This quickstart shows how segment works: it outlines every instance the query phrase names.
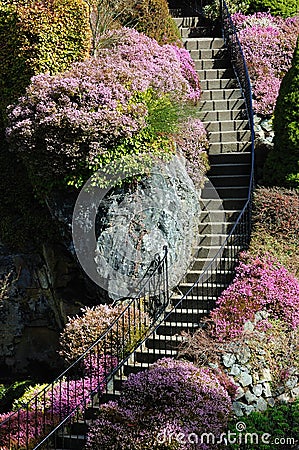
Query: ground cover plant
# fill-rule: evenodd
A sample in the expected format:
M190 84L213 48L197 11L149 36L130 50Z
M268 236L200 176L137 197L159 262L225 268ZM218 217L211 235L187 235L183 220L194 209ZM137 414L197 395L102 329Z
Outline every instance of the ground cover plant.
M228 392L233 396L234 386L224 377L218 377L210 368L203 368L199 369L191 363L164 358L151 366L148 370L130 375L121 393L119 403L111 402L101 406L99 418L92 425L88 434L86 448L92 450L107 448L114 449L148 449L152 448L169 449L188 449L194 448L209 449L205 443L201 444L200 437L202 433L213 432L218 438L225 429L231 413L231 397ZM200 440L196 445L196 434ZM191 441L187 438L192 432Z
M237 13L232 15L233 22L238 32L239 39L243 50L252 84L254 107L256 113L265 116L271 116L273 113L279 90L282 79L291 66L294 51L299 30L299 16L284 19L280 17L275 17L268 13L257 12L257 13L247 16L241 13Z

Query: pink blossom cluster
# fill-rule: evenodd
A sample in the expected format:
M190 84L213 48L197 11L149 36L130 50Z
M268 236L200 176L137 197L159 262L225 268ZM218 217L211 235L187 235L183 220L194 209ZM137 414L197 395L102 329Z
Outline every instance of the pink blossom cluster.
M136 450L156 448L165 449L177 448L186 450L196 448L206 450L210 447L200 441L201 433L214 433L217 438L225 430L232 406L232 400L227 391L225 383L210 368L199 368L188 362L165 358L160 360L145 371L130 375L125 383L120 398L119 403L111 402L101 407L99 418L91 426L87 439L86 449L99 450L104 448L115 449L127 449L132 448ZM192 433L199 435L199 441L196 447L186 439ZM186 437L184 442L175 439L179 434Z
M27 448L32 446L37 438L46 435L47 432L61 421L76 411L82 412L91 399L93 393L103 390L107 376L117 365L117 358L108 356L90 355L84 359L83 377L72 379L64 378L49 386L32 398L28 404L17 411L0 414L0 448L4 450Z
M239 264L236 269L236 275L232 283L222 294L217 301L217 306L211 313L211 317L215 323L215 334L220 339L234 338L241 335L243 331L245 322L249 320L252 321L256 312L265 310L269 313L269 317L263 325L266 326L271 326L270 319L279 319L285 322L290 328L294 329L299 326L299 281L283 266L273 257L269 255L265 255L261 257L255 257L247 253L242 253Z
M267 116L273 114L282 78L291 66L292 59L299 30L299 16L291 18L284 19L280 17L273 17L271 14L258 12L252 15L247 16L241 13L236 13L232 15L233 22L238 32L239 39L244 53L252 84L254 99L254 108L256 113Z
M194 183L195 187L202 187L203 180L203 176L206 172L208 168L208 162L207 151L209 148L209 143L207 133L201 120L194 118L189 118L187 121L181 124L175 137L175 139L178 145L186 159L186 166L187 172Z
M32 171L35 158L45 161L55 175L61 175L85 168L97 167L98 156L105 154L108 160L119 143L131 138L146 127L146 120L148 109L145 101L135 94L152 90L158 97L165 95L177 102L197 101L201 93L198 79L189 53L170 45L161 46L154 40L134 30L125 28L114 32L114 44L109 48L104 48L99 51L98 57L76 63L65 73L56 75L42 74L33 77L25 95L21 97L16 105L9 107L9 124L6 134L12 148L19 152Z

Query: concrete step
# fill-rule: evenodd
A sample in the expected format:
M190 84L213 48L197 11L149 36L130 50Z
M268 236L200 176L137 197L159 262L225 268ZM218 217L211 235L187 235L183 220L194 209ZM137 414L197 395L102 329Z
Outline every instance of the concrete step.
M224 68L218 69L214 68L208 69L196 70L197 73L200 80L200 81L204 80L223 79L234 78L234 73L232 68L228 67L229 68Z
M219 296L223 290L227 287L227 284L215 283L209 283L208 281L203 284L200 284L198 287L199 295L205 297L215 296ZM187 294L194 284L193 282L189 283L181 283L178 287L182 294L183 295Z
M194 61L194 64L197 71L215 69L230 69L231 67L229 60L225 59L199 59Z
M234 153L243 152L248 152L248 151L251 147L251 143L249 142L243 141L245 142L221 142L211 143L209 150L209 156L213 154L226 153L230 152Z
M213 89L215 90L203 91L201 97L201 101L214 100L224 100L239 99L243 99L241 91L238 89Z
M191 37L185 37L187 38L183 38L183 42L186 49L188 50L209 49L217 49L224 48L224 42L222 38L216 38L218 37L212 38L205 37L201 38Z
M196 287L194 289L193 295L192 293L188 296L186 296L182 301L182 295L175 294L172 298L171 301L174 306L177 306L178 310L180 308L191 310L191 309L198 310L208 311L212 309L215 305L216 303L217 297L210 297L203 299L199 296L195 295Z
M186 323L175 322L165 321L157 328L156 333L159 335L166 335L170 336L181 335L182 330L183 331L188 332L194 332L199 326L200 319L199 317L198 323Z
M217 121L205 122L205 129L209 132L220 132L233 131L237 131L248 130L249 126L248 121L246 120L229 120L225 121L220 121L222 122ZM225 93L225 90L221 92ZM208 93L213 92L212 90Z
M225 284L227 285L232 281L233 277L233 273L228 271L223 270L223 271L219 270L215 271L210 271L206 279L210 281L211 282L217 282L221 284ZM187 275L186 275L182 281L182 283L196 283L199 279L203 272L204 271L196 270L189 270ZM187 317L186 319L185 319L181 321L187 321Z
M222 48L206 49L199 48L195 50L190 50L190 54L193 60L195 61L202 60L206 60L221 59L228 58L228 53L226 48Z
M64 449L81 450L84 448L85 444L86 437L85 434L80 435L76 434L72 435L66 433L65 435L61 434L58 434L56 438L55 447L53 448L57 449L59 448Z
M226 175L224 171L225 171L224 167L222 167L222 169L224 173L220 175L210 175L209 173L209 179L213 186L218 190L219 187L219 189L228 188L228 189L242 186L248 190L250 175L249 170L247 174L230 175ZM252 166L248 166L248 168L250 167Z
M184 27L182 28L191 27L195 27L197 24L198 26L199 18L200 17L193 15L192 16L186 17L174 17L173 19L176 24L179 28Z
M184 341L184 337L180 335L173 337L175 336L169 336L160 334L153 333L146 342L146 347L149 349L154 349L169 350L177 354L177 350L180 344Z
M237 130L235 131L221 131L223 132L215 131L209 132L208 136L209 140L210 144L220 142L224 143L229 142L245 142L243 141L249 142L251 137L251 133L250 130Z
M245 104L243 99L228 99L224 100L206 100L202 102L201 103L199 107L200 111L209 111L238 110L243 109L245 108Z
M208 255L207 257L203 257L199 258L199 257L193 259L192 270L191 268L190 272L194 271L201 272L204 268L204 270L208 268L213 259L212 255ZM223 256L223 254L221 251L221 262L218 264L217 262L217 267L222 270L228 270L229 267L231 267L231 259L230 259L227 254L227 257ZM219 251L220 249L220 245L218 250Z
M226 121L243 120L247 120L247 113L245 107L237 110L232 110L230 111L226 109L221 111L220 110L214 111L199 110L198 115L198 116L204 123L209 123L215 121L220 121L218 122Z
M225 165L230 166L243 164L247 165L251 164L251 155L250 151L246 152L237 152L233 154L231 153L224 153L215 155L211 155L209 158L211 166L212 167L209 173L214 172L215 167L221 167L221 165Z
M232 186L219 186L217 187L217 191L219 195L220 198L224 200L233 199L247 199L248 195L248 186L246 185L241 186L235 185L236 186L230 185ZM209 196L210 190L214 190L214 188L208 188L204 190L203 194L203 198L210 198Z
M240 89L238 83L236 79L228 78L227 79L223 78L221 79L205 79L204 81L202 78L200 84L203 91L207 90L220 89L231 89L236 88Z
M207 223L211 223L211 217L215 223L218 222L220 223L228 221L230 222L234 222L238 216L241 210L242 209L226 210L212 210L212 206L214 205L213 201L211 199L211 210L209 211L202 211L201 216L201 224Z

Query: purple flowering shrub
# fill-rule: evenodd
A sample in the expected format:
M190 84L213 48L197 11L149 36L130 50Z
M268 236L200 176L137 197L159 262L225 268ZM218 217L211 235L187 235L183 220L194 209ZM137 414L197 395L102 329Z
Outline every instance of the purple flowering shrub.
M232 401L225 387L225 383L210 368L198 368L189 362L164 358L151 366L148 370L130 375L125 383L118 403L111 402L101 407L99 417L92 425L88 433L86 449L126 449L133 448L137 450L154 448L167 449L209 449L207 445L201 442L201 433L215 433L215 438L225 431L228 419L231 413Z
M115 306L104 305L100 305L93 307L86 307L82 309L82 316L69 317L66 325L61 334L60 341L60 354L66 361L71 362L78 358L102 335L114 324L110 330L95 348L95 353L100 354L104 346L106 351L114 355L123 356L124 353L129 353L130 351L145 333L149 322L149 317L145 312L136 308L134 311L134 324L132 318L132 309L127 308L124 312L124 305L120 304ZM118 316L123 313L121 322L114 323Z
M69 415L76 412L82 413L91 400L92 394L103 390L106 385L106 379L109 374L118 364L117 359L108 355L99 357L93 354L86 355L83 361L83 370L81 378L69 379L65 377L58 381L53 385L38 385L28 388L23 396L14 403L14 409L19 408L13 412L0 414L0 448L5 450L18 449L30 449L34 447L36 439L47 434L47 430L52 428ZM10 443L7 442L9 437Z
M151 152L150 159L163 159L174 152L173 142L169 134L168 120L163 122L167 125L166 133L156 130L151 119L155 114L155 107L158 111L177 102L196 102L201 94L199 82L190 56L187 52L172 45L161 46L154 40L131 29L123 29L111 32L115 38L110 48L101 48L97 57L73 64L70 69L62 74L55 75L43 74L33 77L30 85L17 104L9 108L9 124L6 133L10 145L21 157L25 163L34 186L38 184L41 192L47 187L60 183L63 177L70 184L81 185L91 172L106 167L127 154L126 165L133 161L132 154L141 154L145 156L148 149L142 150L147 138L151 143ZM144 165L148 167L149 161Z
M265 326L269 325L269 321L279 319L286 323L290 329L294 329L299 326L299 281L283 266L273 257L267 254L260 257L249 254L244 252L241 256L239 264L236 269L236 275L232 283L221 295L216 302L217 306L211 313L211 317L215 324L215 335L219 340L236 338L242 335L245 322L249 320L253 321L255 312L264 310L268 312L269 317L264 323Z
M239 39L243 50L251 79L254 99L254 108L256 113L267 116L273 114L282 78L290 68L299 30L299 16L285 19L271 16L271 14L258 12L252 15L247 16L241 13L237 13L232 15L233 22L238 32Z
M178 131L175 136L176 143L177 143L183 154L186 159L186 166L187 172L194 183L196 187L202 187L203 181L203 176L209 168L207 151L209 147L209 142L207 137L207 133L201 120L190 118L187 121L180 124Z

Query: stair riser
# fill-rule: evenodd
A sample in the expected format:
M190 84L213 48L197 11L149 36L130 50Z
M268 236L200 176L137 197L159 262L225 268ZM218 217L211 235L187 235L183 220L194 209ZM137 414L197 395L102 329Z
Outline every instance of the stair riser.
M205 123L207 122L211 122L220 121L218 122L227 121L225 122L232 120L242 120L246 119L247 115L246 110L244 109L238 109L240 110L235 110L227 111L229 110L218 111L214 111L200 110L198 114L199 118Z
M205 60L222 59L226 59L228 55L227 49L223 48L221 49L204 49L190 50L190 54L192 58L194 61Z
M234 99L230 100L207 100L201 103L200 107L200 111L210 111L237 110L244 109L245 104L243 99Z
M209 132L216 132L239 131L244 131L248 130L248 121L246 120L236 120L234 121L226 121L218 122L220 121L210 122L206 122L205 125L205 129Z
M207 298L215 296L219 296L221 293L225 288L225 286L220 286L210 285L209 283L205 283L205 284L198 286L198 296L201 297L205 297ZM181 284L179 288L183 295L187 294L191 288L191 284L187 285Z
M231 65L224 59L211 59L203 60L205 59L201 59L199 60L195 60L194 63L195 67L197 71L207 70L216 69L231 69Z
M242 142L246 141L246 142L250 141L251 134L249 130L243 130L241 131L236 131L216 132L212 132L208 133L210 144L222 142L223 143Z
M214 186L213 190L216 187L216 189L220 198L223 199L245 198L247 198L248 194L248 186L243 187L245 186L240 187L238 186L219 187ZM202 194L202 198L209 198L211 189L207 188Z
M201 80L200 84L203 91L207 90L222 89L230 89L239 88L238 85L237 81L233 79L213 79L207 80L201 79Z
M234 176L241 176L244 174L250 174L251 166L250 164L232 164L231 167L224 165L213 165L208 173L209 178L211 178L211 182L214 183L213 180L212 176L220 176L224 173L231 173L233 177Z
M226 69L214 69L198 70L196 71L200 80L204 80L209 79L207 80L220 79L224 79L233 78L234 74L233 69L229 68L224 68Z
M235 154L224 154L212 155L209 157L210 163L212 166L212 170L213 172L213 167L218 164L226 164L229 166L237 164L237 165L242 164L250 164L251 162L251 155L248 151L243 153Z
M219 238L219 247L217 244L211 247L209 246L202 246L198 248L198 257L203 258L207 258L211 259L215 257L218 253L221 247L221 242ZM224 257L229 257L230 255L230 250L227 248L226 248L222 250L221 255ZM215 236L215 240L217 237L218 236Z
M248 187L250 178L249 174L247 175L233 175L230 177L224 175L222 176L217 176L209 175L209 179L211 183L216 189L221 188L231 187L246 186L246 190L248 190Z
M202 310L206 310L210 311L215 308L216 302L216 297L214 300L204 301L202 299L198 298L197 299L195 295L193 297L189 297L183 300L180 305L181 308L186 309ZM175 299L173 303L174 304L176 304Z
M229 153L229 152L233 153L238 152L248 152L248 149L249 151L251 146L250 142L237 142L227 143L223 142L225 143L212 143L210 146L209 151L209 155L223 153Z
M201 101L218 100L226 100L237 99L242 100L242 95L239 89L221 89L217 90L203 91L202 95L201 96Z
M200 273L208 267L210 262L212 261L212 258L208 258L204 261L200 260L193 261L195 262L192 265L192 271L196 271ZM230 270L234 267L234 263L233 262L225 261L225 263L220 264L217 266L218 270ZM188 281L186 282L189 282L192 277L194 283L197 279L193 274L189 280L188 276L190 275L187 274L186 278ZM213 266L214 268L214 263Z
M211 223L211 221L209 222L203 223L199 225L199 227L198 231L201 236L202 234L205 238L205 234L216 235L223 235L227 234L230 230L232 226L231 223Z
M183 40L185 48L189 50L208 49L220 49L224 47L224 44L223 39L219 38L212 38L192 39L184 38Z
M229 284L232 280L232 275L228 273L224 274L220 273L212 273L206 277L211 282L216 282L223 284ZM197 282L202 272L200 271L196 273L190 273L190 271L182 281L184 283L193 283ZM182 319L182 321L186 321L184 320Z
M217 223L225 221L226 222L230 221L232 222L236 220L241 210L237 210L239 211L221 211L205 212L207 213L202 212L201 217L201 223Z
M163 339L159 340L159 336L154 337L156 338L151 338L146 341L146 347L150 349L169 350L173 351L175 354L181 344L181 340L176 340L174 336L172 340L167 340Z

